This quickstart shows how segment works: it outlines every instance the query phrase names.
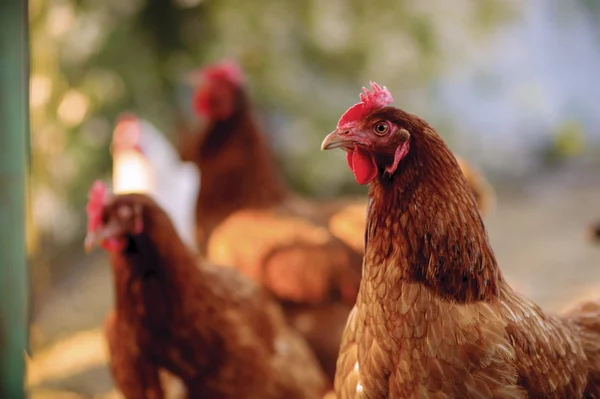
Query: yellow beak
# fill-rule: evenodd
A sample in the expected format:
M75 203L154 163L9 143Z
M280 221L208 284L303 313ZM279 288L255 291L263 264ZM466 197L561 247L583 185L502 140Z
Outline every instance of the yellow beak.
M123 229L120 225L113 221L103 226L92 232L88 232L85 238L84 243L84 249L87 254L91 253L96 247L100 247L105 240L111 237L114 237L123 233Z

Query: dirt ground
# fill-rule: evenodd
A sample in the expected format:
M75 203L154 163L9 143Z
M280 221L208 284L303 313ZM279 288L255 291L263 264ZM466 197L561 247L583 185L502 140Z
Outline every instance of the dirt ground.
M499 191L495 211L486 220L491 240L505 277L515 288L528 296L548 311L560 311L582 299L600 297L600 246L591 245L586 236L586 230L591 220L600 220L600 175L561 172L557 174L536 179L536 183L527 183L517 189ZM101 329L102 322L112 302L112 289L110 271L104 254L98 253L92 257L82 258L81 264L75 266L70 276L55 287L52 294L35 317L33 332L33 360L29 361L28 382L33 398L118 398L106 366L106 354Z

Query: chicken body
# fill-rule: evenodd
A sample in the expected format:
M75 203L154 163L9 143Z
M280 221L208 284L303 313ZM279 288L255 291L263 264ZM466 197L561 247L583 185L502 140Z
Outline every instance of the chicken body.
M189 398L321 398L326 389L326 379L314 356L300 335L287 325L280 307L268 294L233 268L218 267L196 259L179 238L167 215L149 198L143 195L132 194L115 197L104 209L105 231L121 231L117 238L124 244L110 253L115 285L115 310L106 321L106 333L111 359L111 370L117 385L127 398L164 398L165 391L158 373L164 369L182 380ZM141 231L119 230L119 225L143 226ZM141 223L126 220L129 215L141 215Z
M559 318L544 314L539 307L513 291L502 277L473 195L455 158L435 130L418 117L388 106L392 99L386 89L373 84L373 93L368 92L340 120L337 130L324 139L323 149L344 148L353 160L351 165L358 182L370 185L366 233L366 249L360 290L343 335L335 381L337 399L358 398L570 398L597 397L600 329L600 307L598 303L589 303Z
M389 281L364 276L357 305L351 313L342 343L335 386L339 398L581 398L587 381L589 363L577 334L577 328L571 320L563 322L543 314L538 307L505 287L498 298L491 302L460 304L441 298L421 283L401 283L391 288ZM389 268L381 278L399 280L399 275L389 276ZM593 335L597 341L600 330L597 325ZM593 316L597 319L600 315L597 308Z
M544 314L539 307L516 293L503 280L499 271L494 271L495 261L487 258L484 268L474 277L482 281L463 283L479 293L485 284L494 284L494 290L482 295L480 300L470 300L448 293L443 285L446 280L449 284L459 279L443 272L443 266L427 270L432 262L453 262L452 254L431 254L422 261L428 264L417 265L418 258L409 253L412 244L427 237L427 232L419 232L418 221L397 212L379 213L381 208L390 210L393 206L386 206L374 199L371 205L369 240L359 296L348 322L341 347L335 386L341 398L419 398L423 397L442 398L580 398L586 385L589 362L577 334L578 328L571 319L564 322ZM423 266L426 275L437 273L443 275L435 283L416 277L414 266ZM394 237L390 249L385 237ZM596 329L595 336L600 339L600 329ZM600 312L596 311L595 317L600 321ZM458 232L445 230L450 236ZM391 256L381 256L391 252Z

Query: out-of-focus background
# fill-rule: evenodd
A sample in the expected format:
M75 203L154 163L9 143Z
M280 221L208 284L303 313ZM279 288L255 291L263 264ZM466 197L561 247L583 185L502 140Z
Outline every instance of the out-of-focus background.
M558 311L583 297L600 296L600 247L591 245L585 234L591 222L600 219L600 78L600 1L531 0L526 2L499 0L408 1L404 0L253 1L209 0L30 0L32 62L31 77L31 142L33 158L28 238L33 282L32 341L33 360L29 363L29 385L38 397L68 397L66 391L86 397L116 397L107 368L100 327L113 299L109 266L103 253L83 255L86 192L95 178L110 178L110 139L115 119L122 111L132 111L156 125L172 141L177 121L198 125L189 105L192 92L188 73L206 63L226 57L237 60L246 73L250 95L289 184L307 196L331 197L352 193L364 195L364 190L354 183L340 152L323 153L318 150L323 136L333 129L340 115L357 100L360 88L371 80L387 85L400 108L420 115L434 125L454 151L478 167L497 191L496 209L486 221L499 262L511 284L550 311Z

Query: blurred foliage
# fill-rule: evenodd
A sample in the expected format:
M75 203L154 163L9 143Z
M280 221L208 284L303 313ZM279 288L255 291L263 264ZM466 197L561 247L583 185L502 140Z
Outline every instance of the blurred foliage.
M166 133L171 133L177 121L183 118L192 124L198 124L190 115L188 103L191 91L185 74L206 62L228 57L238 60L248 75L249 88L270 132L277 132L271 138L291 183L303 192L333 194L347 185L351 177L338 161L333 168L332 158L318 152L319 140L331 129L341 112L358 99L358 88L372 79L387 85L398 98L422 91L453 60L457 63L466 43L481 40L501 22L510 16L514 3L498 0L455 0L451 2L392 0L345 0L284 2L272 0L246 2L230 0L31 0L30 11L33 56L31 81L33 212L36 223L51 243L63 245L72 242L81 233L86 192L92 180L108 176L110 161L108 149L113 121L120 112L130 110L149 120Z
M551 141L542 151L542 156L546 164L553 165L559 164L566 159L582 154L584 143L584 133L580 124L576 122L565 122L558 128Z

